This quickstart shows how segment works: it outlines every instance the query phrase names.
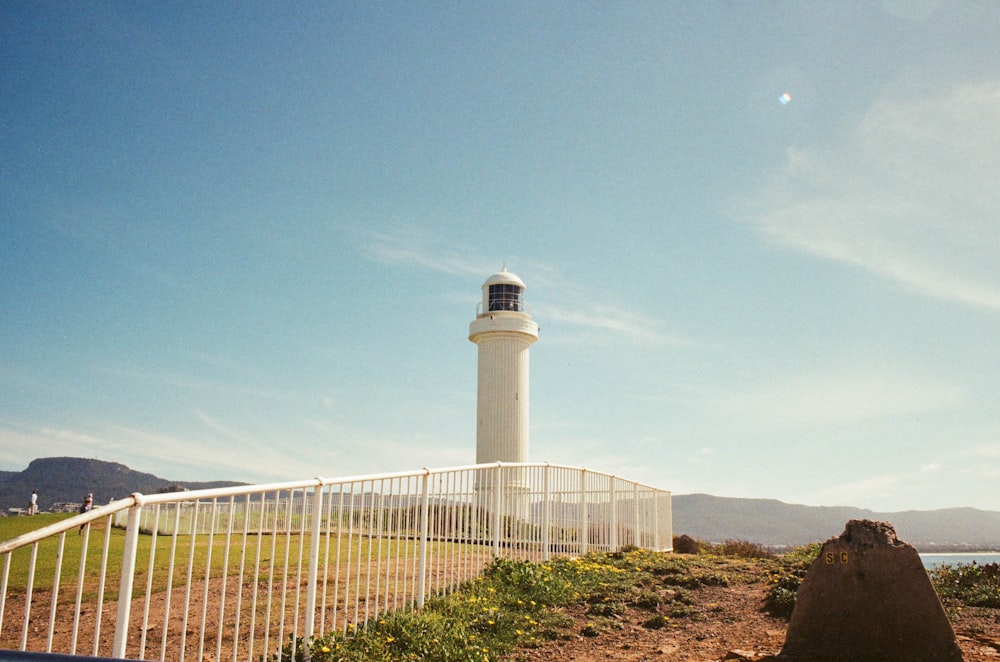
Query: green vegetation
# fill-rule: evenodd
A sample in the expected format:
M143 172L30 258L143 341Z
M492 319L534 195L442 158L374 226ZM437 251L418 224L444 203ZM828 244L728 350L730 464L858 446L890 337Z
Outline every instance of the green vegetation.
M789 617L799 584L822 547L818 542L780 555L769 554L752 543L728 542L722 545L701 545L695 554L665 554L633 549L612 553L593 553L577 559L562 558L539 564L498 559L488 569L484 576L461 587L455 593L429 601L423 611L399 611L358 627L320 637L311 642L312 661L325 662L376 660L439 660L449 662L495 661L515 648L533 648L565 635L574 622L565 614L568 607L584 610L589 620L575 634L594 638L614 626L627 607L650 612L641 622L649 629L677 627L682 619L695 619L717 607L697 604L693 591L702 586L724 586L766 579L772 584L762 607L776 615ZM960 612L962 606L1000 607L1000 568L994 565L939 569L930 575L942 599ZM297 639L284 648L281 659L304 660L303 640Z
M157 536L153 568L153 592L165 591L168 574L168 564L172 546L176 560L172 585L176 586L185 582L187 562L190 558L194 576L203 578L211 555L210 572L216 577L223 570L225 555L225 537L217 536L210 547L206 536L198 536L192 547L191 535L178 535L175 543L172 536ZM60 563L61 603L74 600L84 537L75 528L65 533L61 558L59 554L60 536L51 536L38 543L34 582L34 590L44 590L52 586L57 563ZM105 585L105 599L117 600L117 573L122 566L125 530L113 527L107 533L105 520L99 519L90 524L85 562L83 599L93 599L97 593L105 534L109 534L107 566L116 579ZM71 513L0 519L0 536L5 540L52 523L68 518ZM137 560L133 598L145 591L153 542L152 535L141 535L138 541ZM26 589L31 545L12 552L8 591L22 591ZM256 544L262 545L262 558L269 559L271 555L270 536L254 536ZM240 549L238 544L230 544L229 567L237 567ZM285 539L279 536L279 544L275 557L284 560ZM290 543L297 547L300 541L296 538ZM255 551L248 545L248 555Z
M0 518L0 540L4 541L36 530L63 520L74 515L71 513L63 513L55 514L45 513L32 516L13 516Z
M589 555L578 559L563 558L540 564L498 559L489 566L481 577L464 585L453 594L428 601L423 610L395 612L361 627L319 638L312 643L312 660L319 662L338 660L440 660L444 662L493 660L517 646L537 646L557 636L568 620L557 608L601 595L618 598L626 593L624 578L628 571L620 566L624 556ZM297 640L282 653L298 660L304 659L302 641Z
M992 563L983 565L965 564L939 566L931 572L932 581L945 607L951 610L960 611L964 606L1000 609L1000 564Z
M498 559L489 566L483 576L460 587L455 593L428 601L424 609L397 612L343 632L335 632L312 641L310 658L317 662L384 660L435 660L459 662L494 660L518 647L532 648L564 635L573 622L565 613L569 606L585 612L588 619L578 634L598 637L602 631L617 627L617 619L629 608L648 612L643 625L652 629L676 627L680 619L697 618L701 609L712 609L712 605L696 606L692 591L703 586L725 586L759 579L761 563L780 564L775 559L761 559L755 546L750 544L728 546L730 557L713 552L693 556L658 553L633 548L611 553L594 553L578 558L558 558L541 564ZM284 648L281 659L304 660L303 640L297 638Z
M822 546L819 542L797 548L775 558L775 562L768 567L767 572L770 584L764 606L765 610L773 615L785 618L789 618L793 609L798 589L809 567L821 551Z

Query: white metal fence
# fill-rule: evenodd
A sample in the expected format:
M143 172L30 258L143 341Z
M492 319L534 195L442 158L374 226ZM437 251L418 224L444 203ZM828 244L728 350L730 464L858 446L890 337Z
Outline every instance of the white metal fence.
M498 464L151 495L137 494L0 544L0 648L158 661L280 659L281 646L298 637L307 642L314 634L352 630L385 611L421 607L427 597L447 593L478 574L496 556L542 561L553 555L574 555L629 546L668 551L672 544L670 493L600 472L553 464Z

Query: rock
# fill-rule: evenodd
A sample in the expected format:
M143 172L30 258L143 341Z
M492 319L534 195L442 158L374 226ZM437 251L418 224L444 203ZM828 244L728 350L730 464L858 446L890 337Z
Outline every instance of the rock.
M898 539L891 523L866 520L848 521L843 535L825 542L820 554L810 567L800 587L781 654L784 659L814 662L960 662L963 658L954 633L916 550Z

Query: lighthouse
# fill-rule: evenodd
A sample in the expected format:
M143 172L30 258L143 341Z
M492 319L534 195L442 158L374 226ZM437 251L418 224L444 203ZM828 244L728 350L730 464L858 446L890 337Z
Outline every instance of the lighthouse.
M470 324L468 338L478 346L478 378L476 464L499 462L523 463L528 461L529 431L529 346L538 340L539 326L532 320L524 298L525 285L521 279L504 268L489 277L482 286L482 301L477 307L477 316ZM506 469L501 486L508 496L504 500L515 516L526 508L527 485L520 469ZM493 480L482 475L475 488L482 495L493 488Z

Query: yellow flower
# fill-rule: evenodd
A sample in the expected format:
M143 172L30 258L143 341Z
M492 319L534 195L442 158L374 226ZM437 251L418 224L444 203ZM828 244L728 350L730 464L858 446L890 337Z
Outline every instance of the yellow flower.
M331 650L328 646L324 646L321 648L321 652L325 653L329 653Z

